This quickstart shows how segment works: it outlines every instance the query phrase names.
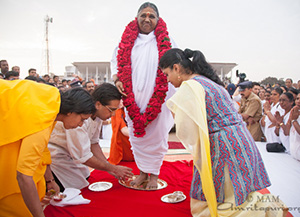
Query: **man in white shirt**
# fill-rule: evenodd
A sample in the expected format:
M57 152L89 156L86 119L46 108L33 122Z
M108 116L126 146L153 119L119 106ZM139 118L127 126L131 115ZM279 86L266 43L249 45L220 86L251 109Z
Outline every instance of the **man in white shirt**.
M122 166L116 166L109 163L103 153L99 145L100 130L102 125L102 120L105 120L111 117L118 108L121 99L121 95L115 86L108 83L104 83L97 88L93 93L92 96L95 102L96 112L90 118L85 121L82 127L77 127L76 129L66 130L60 122L57 123L51 135L48 147L51 153L51 157L52 161L51 168L55 180L60 187L61 191L69 187L81 189L89 185L87 180L90 175L89 167L100 170L106 171L118 179L125 179L130 177L133 175L130 168Z

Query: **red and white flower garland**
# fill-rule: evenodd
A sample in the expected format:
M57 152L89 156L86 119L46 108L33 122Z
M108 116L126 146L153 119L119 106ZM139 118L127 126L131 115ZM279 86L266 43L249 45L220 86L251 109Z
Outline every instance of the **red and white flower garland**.
M139 33L139 31L137 19L136 19L127 25L123 34L119 47L117 61L118 59L118 76L119 80L123 83L124 91L127 95L127 97L123 97L123 104L127 109L129 116L133 122L134 132L135 137L142 137L146 134L145 130L146 126L154 120L158 115L161 111L161 107L165 100L167 89L168 91L168 85L167 78L159 68L157 70L156 85L155 85L153 94L149 101L146 109L144 113L140 113L140 108L136 105L134 94L132 90L132 79L131 56L131 52L135 41ZM160 18L155 29L154 33L156 37L159 55L159 60L167 50L171 48L170 38L169 38L165 22Z

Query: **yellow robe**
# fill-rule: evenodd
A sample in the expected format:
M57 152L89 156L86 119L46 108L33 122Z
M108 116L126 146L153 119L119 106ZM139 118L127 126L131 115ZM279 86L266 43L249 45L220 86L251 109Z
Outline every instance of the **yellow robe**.
M29 176L32 176L37 188L40 199L45 196L45 186L44 175L47 165L51 163L51 158L47 146L56 117L59 112L60 104L60 95L58 89L47 85L25 80L20 80L10 81L0 80L0 176L0 216L31 216L23 200L18 183L16 179L17 171Z

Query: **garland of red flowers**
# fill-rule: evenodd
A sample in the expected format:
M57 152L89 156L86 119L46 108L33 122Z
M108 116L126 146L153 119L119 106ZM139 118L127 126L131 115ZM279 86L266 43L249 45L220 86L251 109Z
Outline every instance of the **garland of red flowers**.
M124 90L128 97L123 97L123 103L127 110L129 116L133 122L134 132L135 137L142 137L146 134L145 130L146 126L154 120L158 115L161 111L161 107L165 100L166 94L168 87L167 79L163 72L158 68L157 72L156 83L153 94L150 100L144 113L140 113L140 108L136 105L134 94L132 90L132 83L131 52L135 41L139 33L137 18L135 20L129 23L125 29L121 41L119 45L118 56L118 77L123 84ZM156 37L159 55L159 60L167 50L171 48L170 38L169 38L165 22L160 18L155 29L154 33Z

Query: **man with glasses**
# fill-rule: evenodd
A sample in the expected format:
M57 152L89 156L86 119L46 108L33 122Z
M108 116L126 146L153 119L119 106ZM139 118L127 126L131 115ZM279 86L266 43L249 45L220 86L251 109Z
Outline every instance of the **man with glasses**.
M133 175L130 168L122 166L116 166L109 163L103 153L99 145L99 139L102 121L107 119L114 115L120 104L121 95L115 86L108 83L104 83L97 88L96 88L92 95L95 102L96 111L92 116L92 117L85 121L82 127L70 130L66 130L60 122L57 123L50 138L48 147L51 153L51 157L52 161L51 168L54 177L54 181L60 186L60 191L62 191L66 188L74 188L81 189L89 185L88 178L90 175L89 167L100 170L106 171L118 179L125 179L130 177Z

